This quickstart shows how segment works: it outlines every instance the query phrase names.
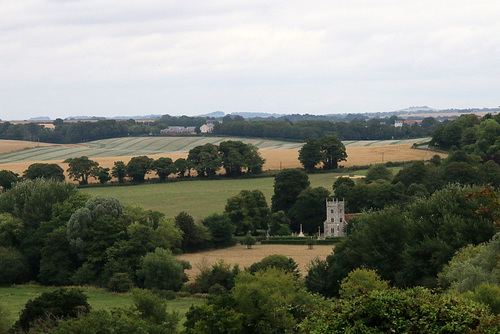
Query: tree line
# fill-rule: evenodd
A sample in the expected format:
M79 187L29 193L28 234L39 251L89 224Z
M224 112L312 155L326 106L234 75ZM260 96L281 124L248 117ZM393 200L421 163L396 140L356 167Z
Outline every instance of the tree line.
M0 139L36 141L52 143L78 143L113 138L132 136L155 136L160 135L160 131L170 126L188 126L195 127L196 133L200 133L200 127L209 120L214 122L215 126L213 131L214 135L275 138L294 140L304 140L310 138L317 138L327 135L335 135L342 140L383 140L392 139L415 138L430 136L435 129L446 123L439 123L432 117L424 118L422 122L411 126L405 125L399 128L394 128L394 123L397 117L369 119L359 118L334 121L318 120L303 120L291 121L287 119L247 120L240 116L227 115L218 120L208 117L197 117L164 115L157 120L146 121L126 120L66 121L59 118L53 121L54 128L47 128L42 125L33 123L18 123L4 122L0 123Z
M123 161L116 161L111 169L100 166L98 162L84 156L67 159L63 162L68 164L67 172L72 179L82 185L88 184L91 176L103 184L115 177L119 183L124 183L127 177L136 183L143 183L147 174L154 170L161 182L166 181L171 174L181 178L191 176L191 170L196 171L198 177L214 177L223 167L226 176L231 177L247 174L251 175L261 173L265 159L263 159L255 146L238 141L223 141L218 146L210 143L194 147L189 151L187 159L181 158L174 161L168 157L162 157L155 159L144 156L132 157L126 165ZM65 181L64 171L58 164L48 163L33 163L23 174L24 179L34 179L38 178L55 179L59 181ZM19 175L7 170L1 170L0 175L0 185L4 190L9 188L19 180Z
M218 135L273 138L297 140L305 140L309 138L319 138L328 135L334 135L343 140L386 140L395 139L418 138L430 136L436 128L443 125L431 117L426 118L420 123L411 126L407 125L398 128L394 127L394 123L397 117L382 119L354 119L348 122L335 122L311 120L294 122L283 120L264 120L254 121L234 120L217 124L214 127L213 134Z

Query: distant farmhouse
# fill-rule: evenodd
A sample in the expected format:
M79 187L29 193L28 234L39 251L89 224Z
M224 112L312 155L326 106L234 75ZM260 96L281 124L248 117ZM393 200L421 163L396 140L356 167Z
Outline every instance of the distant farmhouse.
M160 130L160 134L196 134L195 127L172 126L170 126L162 130Z
M212 133L215 123L214 125L213 121L207 121L205 125L204 123L200 128L200 132L203 133Z

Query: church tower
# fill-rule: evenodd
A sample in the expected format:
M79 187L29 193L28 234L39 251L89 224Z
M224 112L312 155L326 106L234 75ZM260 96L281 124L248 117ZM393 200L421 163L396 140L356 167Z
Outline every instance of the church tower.
M346 236L344 229L346 224L345 215L344 205L344 201L334 200L329 202L327 198L326 203L327 217L324 223L324 233L325 237L342 237Z

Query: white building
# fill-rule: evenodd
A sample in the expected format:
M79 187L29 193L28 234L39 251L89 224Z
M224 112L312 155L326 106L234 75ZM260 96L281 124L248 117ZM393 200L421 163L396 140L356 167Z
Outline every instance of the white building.
M212 123L207 122L207 123L202 125L200 128L200 132L203 133L212 133L214 126L214 124Z

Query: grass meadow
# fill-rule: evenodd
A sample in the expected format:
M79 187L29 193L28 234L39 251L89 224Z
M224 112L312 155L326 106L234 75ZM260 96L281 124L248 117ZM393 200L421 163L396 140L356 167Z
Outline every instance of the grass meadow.
M202 219L213 213L223 213L227 199L237 194L242 190L261 190L270 204L273 193L274 177L268 177L264 178L207 180L194 180L175 182L113 187L106 187L84 188L80 190L94 196L99 195L117 198L124 204L135 204L145 208L162 212L168 217L175 217L180 211L185 211L196 219ZM309 174L309 178L312 187L322 186L330 190L336 178L344 174L334 173ZM363 176L367 171L358 171L355 176Z
M36 298L44 292L54 290L54 287L50 287L34 285L16 285L9 287L0 287L0 304L6 313L9 321L12 325L18 319L19 314L28 300ZM130 293L115 293L109 292L103 289L91 287L82 287L85 293L89 297L88 301L93 310L109 310L120 307L129 307L133 305L132 297ZM185 314L189 309L191 305L199 305L205 302L199 299L175 299L168 302L168 311L177 310L181 317L181 324L183 323Z

